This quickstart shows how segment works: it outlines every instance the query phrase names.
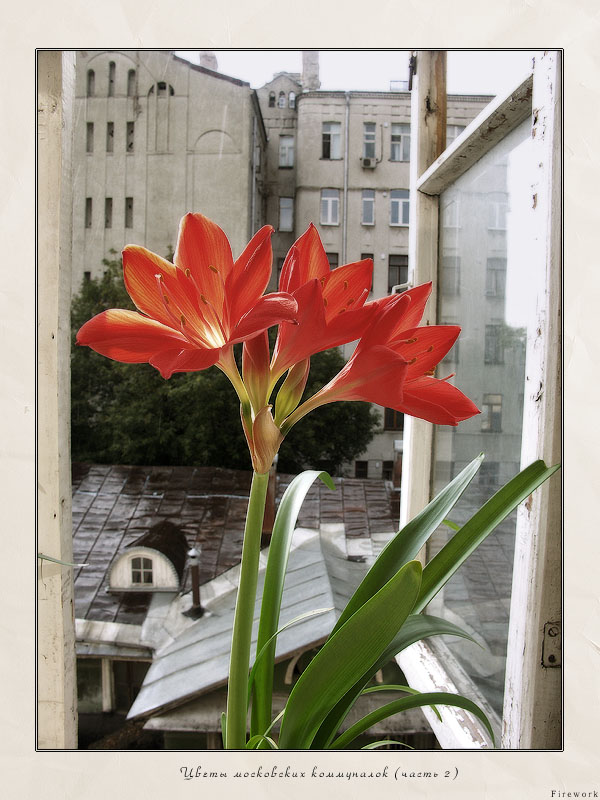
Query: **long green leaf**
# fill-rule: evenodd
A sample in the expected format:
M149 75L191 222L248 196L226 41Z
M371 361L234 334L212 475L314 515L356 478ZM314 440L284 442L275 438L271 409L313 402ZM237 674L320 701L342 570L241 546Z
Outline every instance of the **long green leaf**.
M480 454L455 478L412 520L386 545L350 599L333 630L332 634L370 597L384 585L398 569L416 556L431 534L442 522L448 512L456 503L478 470L483 460L483 454Z
M493 743L495 742L493 730L487 716L475 703L460 695L443 692L432 692L406 697L393 701L370 713L350 727L332 743L331 749L341 749L346 747L358 736L380 721L397 713L414 708L431 705L450 705L465 709L480 719L486 727Z
M264 646L265 650L253 677L254 687L252 702L251 725L251 735L258 734L266 729L271 719L273 672L276 644L276 633L278 628L283 588L292 537L303 501L314 481L319 477L330 489L335 490L335 485L327 472L310 470L299 474L289 485L281 500L273 528L265 575L257 642L257 650L259 654Z
M412 750L416 749L405 743L389 739L391 740L380 740L366 745L361 748L363 750L368 750L377 749L383 746L391 744L399 745L408 749Z
M379 685L367 688L362 691L361 695L369 694L384 691L401 691L407 694L416 695L421 693L417 690L407 685L387 684L379 684ZM431 706L436 715L441 720L441 716L435 706Z
M265 735L259 735L261 734L253 736L246 744L246 749L252 750L254 749L258 749L260 744L267 744L269 748L274 750L279 749L276 743L272 738Z
M329 607L306 612L292 619L278 629L263 646L256 656L255 661L250 673L248 683L248 695L249 701L256 672L263 656L266 652L269 645L281 632L304 620L333 610L333 607Z
M411 561L398 572L349 619L321 648L302 674L290 693L281 725L279 744L282 749L310 749L314 735L329 712L380 656L401 627L411 610L419 591L422 568L419 562Z
M317 733L314 740L315 748L326 749L332 741L340 726L358 697L377 671L381 669L400 652L410 645L422 639L438 635L454 635L476 642L470 635L457 626L441 618L423 614L411 614L406 620L397 634L383 652L377 662L370 667L336 705L324 720Z
M548 468L543 461L538 460L522 471L497 492L472 516L424 568L421 589L414 612L422 610L451 577L465 560L484 540L517 506L558 469L559 465Z

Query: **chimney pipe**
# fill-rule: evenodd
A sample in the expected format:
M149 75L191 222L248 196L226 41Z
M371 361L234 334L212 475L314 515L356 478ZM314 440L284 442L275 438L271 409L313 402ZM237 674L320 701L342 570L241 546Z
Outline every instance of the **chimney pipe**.
M321 84L319 78L319 50L302 50L302 84L305 91L319 90Z
M204 615L204 610L201 605L199 582L199 565L201 550L199 546L191 548L188 552L188 562L190 566L190 571L192 587L192 604L191 608L182 613L196 620Z

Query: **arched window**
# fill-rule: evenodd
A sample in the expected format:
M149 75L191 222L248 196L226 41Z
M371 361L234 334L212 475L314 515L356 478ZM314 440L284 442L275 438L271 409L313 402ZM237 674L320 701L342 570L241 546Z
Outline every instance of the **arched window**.
M131 97L136 94L136 72L133 68L128 71L127 84L127 96Z
M166 97L168 93L170 96L174 96L174 90L171 85L161 81L157 83L157 97Z
M131 561L131 574L132 584L139 585L151 585L153 582L153 578L152 559L144 557L134 557Z
M289 108L295 108L296 96L295 92L290 92L289 95L288 102Z
M108 96L114 96L115 92L115 81L116 67L115 62L109 62L108 87Z
M269 94L269 107L275 107L276 101L276 97L275 92L271 91Z
M286 101L286 97L285 92L281 91L279 94L278 103L278 107L281 108L285 108L287 104Z
M95 74L94 70L90 69L87 72L87 96L89 97L94 96L95 92Z

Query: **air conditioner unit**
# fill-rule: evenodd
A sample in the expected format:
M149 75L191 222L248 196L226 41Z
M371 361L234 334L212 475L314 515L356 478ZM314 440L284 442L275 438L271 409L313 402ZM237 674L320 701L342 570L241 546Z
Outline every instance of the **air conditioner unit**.
M377 163L375 158L362 158L361 160L362 166L363 168L367 168L372 169L376 167L376 163Z

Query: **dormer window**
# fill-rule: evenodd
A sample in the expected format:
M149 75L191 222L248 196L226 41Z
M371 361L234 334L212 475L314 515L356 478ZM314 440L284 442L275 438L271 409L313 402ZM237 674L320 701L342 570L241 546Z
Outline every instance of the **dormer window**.
M153 581L153 564L152 559L143 557L135 557L131 559L131 577L133 585L152 585Z
M286 97L285 92L281 91L280 90L278 101L278 107L281 108L285 108L287 104L286 101Z

